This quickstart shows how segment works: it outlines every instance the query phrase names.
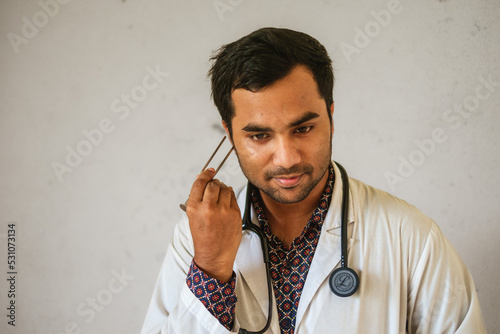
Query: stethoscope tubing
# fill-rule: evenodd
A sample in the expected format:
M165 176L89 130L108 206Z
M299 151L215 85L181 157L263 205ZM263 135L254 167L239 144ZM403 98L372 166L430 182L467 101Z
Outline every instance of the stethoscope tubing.
M343 166L335 162L340 171L343 185L342 205L341 228L341 267L345 268L348 267L347 241L347 227L348 213L349 199L348 201L349 193L349 182L347 174Z
M251 197L253 186L249 181L247 187L246 201L245 210L243 218L243 230L251 231L257 234L260 240L263 254L263 258L266 268L267 287L268 293L268 314L267 321L264 327L259 331L250 331L240 328L238 334L262 334L266 332L270 326L272 320L273 302L273 296L272 281L270 273L270 262L269 257L268 244L267 239L262 229L251 221L250 213Z

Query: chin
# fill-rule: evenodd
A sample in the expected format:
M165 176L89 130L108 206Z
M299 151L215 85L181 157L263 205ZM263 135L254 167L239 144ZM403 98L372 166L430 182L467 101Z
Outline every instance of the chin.
M264 192L265 194L275 201L282 204L292 204L300 202L307 198L310 193L315 185L314 185L300 189L296 188L287 189L265 188L267 187L262 188L258 187L260 191Z

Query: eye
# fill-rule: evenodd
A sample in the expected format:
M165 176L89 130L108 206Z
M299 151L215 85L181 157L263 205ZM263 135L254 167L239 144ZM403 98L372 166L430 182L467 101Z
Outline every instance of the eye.
M303 126L298 128L294 131L297 133L305 133L310 131L313 127L314 126Z
M269 135L266 133L259 133L257 134L252 135L249 137L253 140L257 141L262 140L268 137Z

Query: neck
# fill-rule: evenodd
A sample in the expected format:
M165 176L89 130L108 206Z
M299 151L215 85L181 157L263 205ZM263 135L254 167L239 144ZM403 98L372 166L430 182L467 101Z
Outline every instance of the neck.
M260 191L267 219L271 230L274 235L288 247L292 243L295 238L299 237L307 224L313 212L317 207L325 188L329 176L328 169L322 178L305 199L297 203L287 204L279 203L261 191Z

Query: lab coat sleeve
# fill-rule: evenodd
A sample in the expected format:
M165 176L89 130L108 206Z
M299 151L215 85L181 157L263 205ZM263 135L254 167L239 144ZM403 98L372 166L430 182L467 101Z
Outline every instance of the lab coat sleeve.
M205 307L191 292L186 283L186 277L193 257L194 249L186 217L175 227L172 239L170 244L158 278L142 329L141 334L206 334L226 334L230 333Z
M415 267L409 274L408 309L408 333L412 334L429 333L453 333L464 334L473 333L477 334L486 333L483 319L473 281L471 276L458 254L441 232L435 223L431 222L430 230Z

